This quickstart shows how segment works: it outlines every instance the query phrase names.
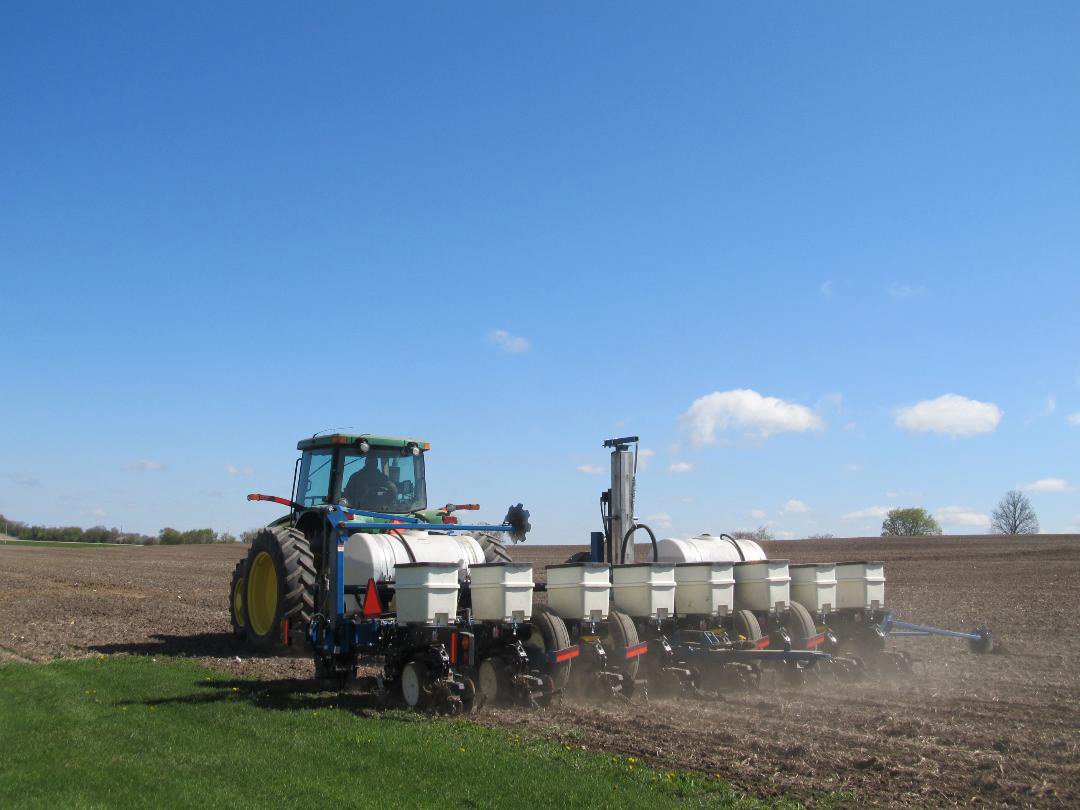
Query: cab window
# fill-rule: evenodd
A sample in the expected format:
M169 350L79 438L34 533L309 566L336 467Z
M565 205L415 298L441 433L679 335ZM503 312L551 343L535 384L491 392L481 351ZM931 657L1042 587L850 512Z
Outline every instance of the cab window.
M327 503L329 495L333 455L333 450L322 450L305 452L302 457L297 486L296 501L305 506L312 506Z
M343 470L341 500L345 505L360 509L402 514L426 508L426 496L423 455L402 455L398 449L373 447L365 455L350 449L345 452Z

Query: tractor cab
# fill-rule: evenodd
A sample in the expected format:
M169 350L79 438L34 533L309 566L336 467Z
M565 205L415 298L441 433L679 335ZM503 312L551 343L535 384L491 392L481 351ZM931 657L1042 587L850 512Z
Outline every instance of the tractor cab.
M406 514L426 509L427 501L424 461L424 451L430 448L429 443L416 438L380 436L369 434L330 434L302 440L296 445L301 452L294 480L293 502L307 508L328 504L336 504L360 510L367 510L393 514Z

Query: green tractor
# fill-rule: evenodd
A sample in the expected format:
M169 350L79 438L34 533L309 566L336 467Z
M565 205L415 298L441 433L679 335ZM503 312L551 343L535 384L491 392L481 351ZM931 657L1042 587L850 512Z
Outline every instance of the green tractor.
M235 636L262 650L302 640L314 616L334 614L328 568L329 556L340 550L329 514L346 509L353 520L372 525L370 529L361 528L356 542L350 540L345 561L346 611L359 612L367 581L393 581L395 564L423 562L455 562L463 569L475 564L510 561L505 545L497 537L507 531L514 542L522 541L529 528L528 513L519 505L511 508L503 524L470 526L460 524L454 512L479 509L477 504L450 504L428 508L424 458L431 445L419 438L337 433L300 440L290 498L253 494L248 500L276 502L291 510L257 533L245 558L236 564L231 581L230 615Z

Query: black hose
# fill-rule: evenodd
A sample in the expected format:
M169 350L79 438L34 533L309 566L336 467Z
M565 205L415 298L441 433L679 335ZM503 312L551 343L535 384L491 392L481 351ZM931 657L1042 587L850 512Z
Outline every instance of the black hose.
M731 544L735 547L741 561L745 561L745 557L741 547L735 538L725 533L721 533L719 537L728 539Z
M653 561L658 563L658 552L657 541L654 532L645 524L633 524L625 534L620 551L620 560L625 559L625 553L628 541L635 531L642 529L646 531L650 537L653 549Z

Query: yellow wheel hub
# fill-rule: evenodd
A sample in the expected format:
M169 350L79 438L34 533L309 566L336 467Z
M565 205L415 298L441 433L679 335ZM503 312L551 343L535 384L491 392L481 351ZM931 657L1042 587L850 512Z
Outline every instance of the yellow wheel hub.
M239 627L246 627L246 621L244 601L245 578L242 577L237 579L232 596L233 612L236 622Z
M266 636L272 630L277 615L279 586L277 572L271 555L265 551L261 551L250 564L246 580L247 590L247 613L246 618L254 632L260 636Z

